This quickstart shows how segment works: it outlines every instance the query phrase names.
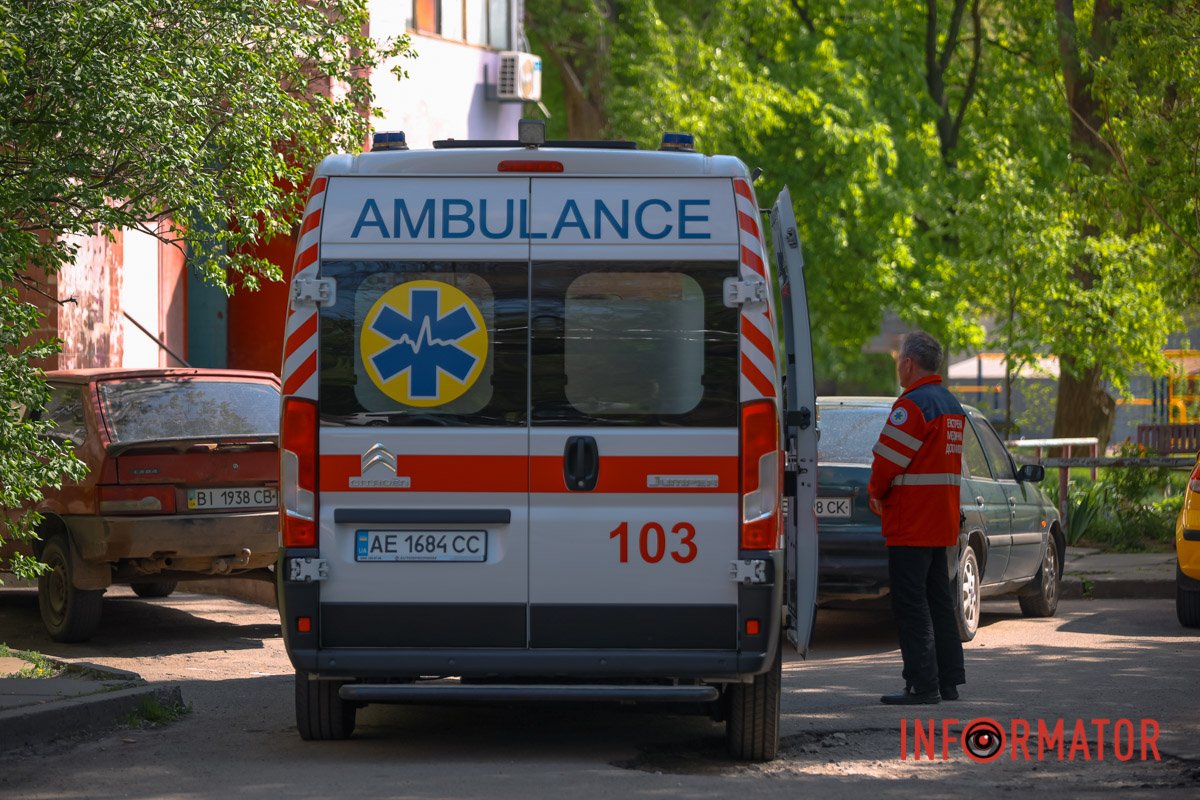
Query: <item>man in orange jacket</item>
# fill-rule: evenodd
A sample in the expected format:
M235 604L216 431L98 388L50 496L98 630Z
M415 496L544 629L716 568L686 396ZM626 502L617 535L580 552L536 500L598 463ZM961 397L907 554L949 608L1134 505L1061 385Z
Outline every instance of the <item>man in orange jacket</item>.
M890 593L897 622L906 686L902 692L881 697L884 704L930 704L958 698L957 686L965 683L964 661L949 580L947 549L957 544L961 524L960 491L962 449L965 415L962 406L942 384L938 372L943 352L937 341L925 332L906 335L897 360L897 372L903 392L894 405L876 446L868 490L870 510L882 516L882 529L888 550Z

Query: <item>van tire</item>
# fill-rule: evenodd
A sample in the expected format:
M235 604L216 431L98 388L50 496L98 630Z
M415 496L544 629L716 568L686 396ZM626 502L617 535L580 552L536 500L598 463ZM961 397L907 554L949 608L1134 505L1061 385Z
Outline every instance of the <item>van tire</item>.
M726 741L729 755L736 760L763 762L773 760L778 752L780 716L782 643L776 646L776 654L771 667L763 674L754 676L753 682L731 684L727 690L728 698L728 714L726 724Z
M151 581L132 584L131 588L138 597L145 599L164 598L170 596L176 589L178 581L169 579L161 579L159 580Z
M67 535L61 532L51 535L45 542L39 557L50 569L38 578L38 605L43 624L52 639L57 642L70 643L86 641L94 634L99 625L102 608L104 590L81 590L74 586L71 559L71 545Z
M295 678L295 696L297 725L301 738L307 741L318 740L340 740L349 738L355 727L357 705L342 700L338 693L343 681L312 679L307 672L297 671Z

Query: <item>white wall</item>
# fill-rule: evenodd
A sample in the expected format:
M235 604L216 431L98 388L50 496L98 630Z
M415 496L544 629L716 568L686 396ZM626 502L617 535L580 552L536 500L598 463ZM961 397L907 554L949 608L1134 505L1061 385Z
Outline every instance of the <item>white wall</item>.
M486 98L485 80L494 85L498 63L497 52L489 49L412 33L410 37L418 58L399 59L374 72L371 82L384 117L371 120L375 131L405 131L410 147L429 148L435 139L487 139L492 138L515 139L522 106L518 103L500 103ZM371 0L371 36L380 39L406 34L404 4L379 0ZM395 63L401 66L410 74L407 79L397 80L388 69ZM520 14L518 2L513 14Z
M159 243L157 239L140 231L126 229L123 233L124 245L122 279L120 290L120 308L153 334L161 338L159 304ZM123 351L121 367L160 367L161 347L122 314L120 321L123 333Z

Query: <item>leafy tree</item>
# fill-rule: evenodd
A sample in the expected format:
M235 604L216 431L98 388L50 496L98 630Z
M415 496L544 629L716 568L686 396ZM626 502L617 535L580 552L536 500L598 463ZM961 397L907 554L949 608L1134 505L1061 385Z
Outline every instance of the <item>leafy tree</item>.
M1061 435L1108 435L1113 404L1105 388L1147 368L1162 369L1161 348L1184 306L1197 300L1195 258L1200 253L1195 159L1200 23L1196 0L963 0L828 0L736 0L702 6L682 0L625 0L602 7L616 13L591 15L586 37L579 30L580 0L540 0L539 34L572 42L572 59L605 76L590 94L612 133L654 145L661 130L692 130L704 151L734 152L766 170L758 194L768 199L784 182L792 186L806 251L819 374L835 382L858 381L869 367L861 351L888 308L959 349L998 345L1014 356L1010 370L1050 351L1063 364L1056 429ZM562 25L553 8L573 8L572 23Z
M367 0L12 0L0 6L4 27L0 42L0 315L4 352L0 362L0 503L13 518L1 540L33 536L36 517L12 511L39 498L38 487L81 477L72 453L43 435L47 426L20 420L18 408L42 405L46 389L36 362L54 352L55 342L27 344L38 314L20 301L16 285L32 283L39 272L53 272L75 257L71 236L102 234L120 228L137 228L184 249L214 283L256 287L260 278L279 279L278 267L248 252L255 243L291 233L302 209L306 171L333 149L359 149L366 134L372 98L367 70L408 51L408 39L377 43L367 36ZM18 560L17 571L29 574L30 562Z

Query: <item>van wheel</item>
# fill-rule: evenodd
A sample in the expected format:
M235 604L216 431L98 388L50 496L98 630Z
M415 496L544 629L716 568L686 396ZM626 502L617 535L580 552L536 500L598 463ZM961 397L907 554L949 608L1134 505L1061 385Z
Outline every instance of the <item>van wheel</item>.
M978 557L973 547L965 546L960 557L959 568L957 575L955 608L960 640L964 642L972 641L978 631L981 598L980 594L981 576L978 564Z
M102 607L103 590L80 590L74 586L70 555L70 543L66 534L58 533L53 535L46 541L41 554L41 559L50 569L38 578L38 600L40 614L44 625L53 640L66 643L87 641L98 628Z
M1059 585L1058 552L1055 540L1052 536L1048 541L1042 565L1032 581L1018 593L1018 599L1023 615L1027 617L1052 617L1056 612L1059 594Z
M297 671L295 679L295 696L297 725L301 738L305 740L339 740L349 738L354 730L356 719L356 705L342 700L338 693L343 681L313 679L308 672Z
M144 599L163 598L170 596L176 589L178 581L169 579L163 579L154 581L134 583L131 587L136 595Z
M778 751L780 715L782 643L779 643L772 667L765 673L755 676L752 682L732 684L728 689L728 714L726 724L726 739L728 751L731 757L738 760L763 762L773 760Z

